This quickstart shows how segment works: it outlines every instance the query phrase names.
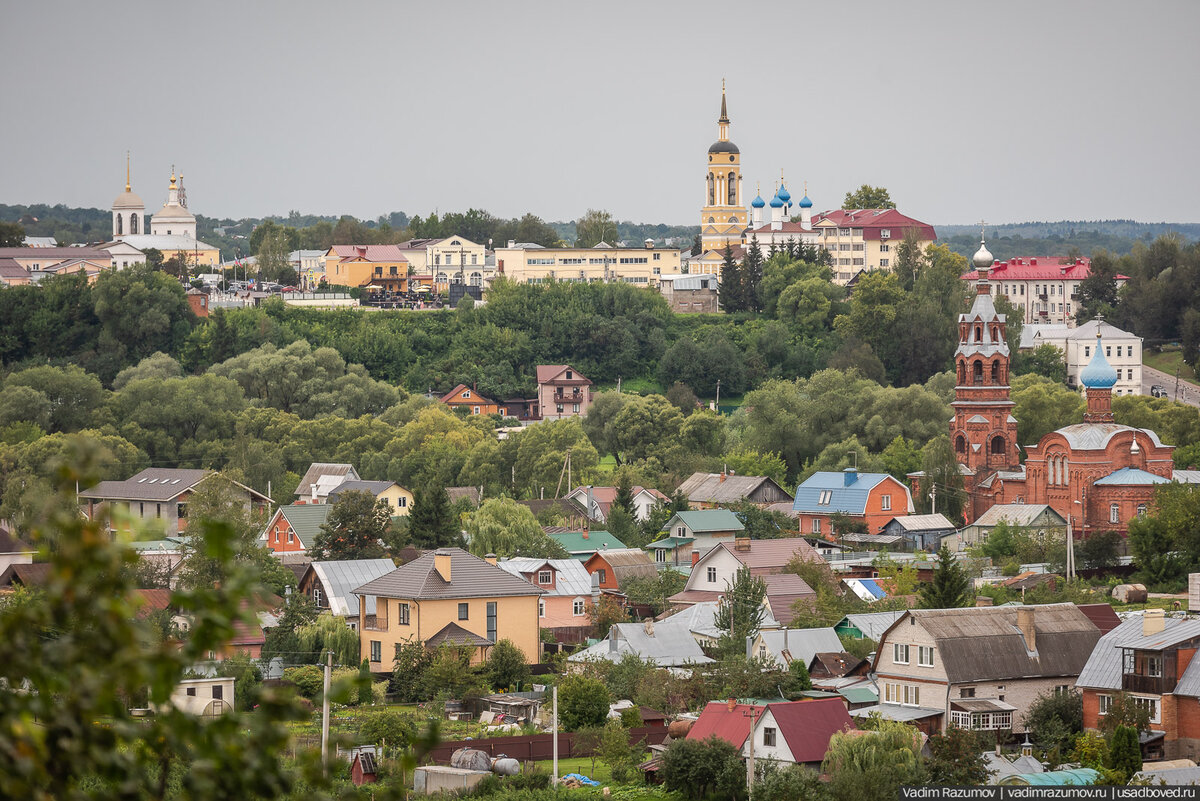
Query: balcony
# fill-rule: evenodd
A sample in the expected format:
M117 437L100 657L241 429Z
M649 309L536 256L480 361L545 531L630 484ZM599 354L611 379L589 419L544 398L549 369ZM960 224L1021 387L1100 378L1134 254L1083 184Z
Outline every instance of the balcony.
M364 621L363 628L367 631L375 631L384 632L388 631L388 623L387 618L379 619L377 615L366 615Z
M1163 676L1150 676L1139 674L1127 673L1122 675L1122 690L1128 692L1155 694L1165 694L1173 692L1176 684L1174 678Z

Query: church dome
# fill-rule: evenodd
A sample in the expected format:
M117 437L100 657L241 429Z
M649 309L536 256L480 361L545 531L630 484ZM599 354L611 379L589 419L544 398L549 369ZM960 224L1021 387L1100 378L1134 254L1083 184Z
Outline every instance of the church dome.
M781 208L785 205L783 201L777 193L771 200L769 205L773 208Z
M116 198L112 205L112 210L127 209L145 209L144 201L136 194L131 191L127 190Z
M977 269L982 270L989 269L994 262L994 258L986 246L981 240L980 249L973 255L972 262Z
M709 154L725 153L734 154L740 154L739 148L731 142L727 141L718 141L713 143L708 150Z
M1111 389L1119 379L1116 371L1109 363L1105 357L1101 339L1097 337L1094 355L1088 365L1080 373L1080 382L1089 389Z
M798 203L798 207L803 208L811 208L813 204L806 194Z
M752 208L763 208L766 204L761 195L757 195L751 203Z
M786 205L791 198L790 192L787 190L785 185L781 184L779 189L777 195L782 202Z

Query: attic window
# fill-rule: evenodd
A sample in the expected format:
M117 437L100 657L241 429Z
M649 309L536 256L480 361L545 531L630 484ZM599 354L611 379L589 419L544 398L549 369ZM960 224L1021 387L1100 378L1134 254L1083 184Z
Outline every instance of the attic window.
M568 370L567 372L566 370L566 379L570 380L571 379L573 378L573 374L572 371Z
M818 501L819 505L828 505L831 503L832 495L832 490L822 490Z
M144 478L140 478L137 483L142 483L146 481L148 479Z

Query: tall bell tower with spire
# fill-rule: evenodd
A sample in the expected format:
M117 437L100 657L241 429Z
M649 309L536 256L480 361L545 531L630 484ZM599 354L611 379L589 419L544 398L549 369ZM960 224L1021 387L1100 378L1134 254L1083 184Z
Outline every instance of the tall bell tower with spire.
M143 200L131 190L131 175L130 156L127 151L126 178L125 191L114 200L112 207L112 235L114 240L123 236L145 233L145 206Z
M705 202L701 215L701 243L704 251L721 251L728 245L736 247L740 245L742 234L748 223L748 216L743 201L740 150L729 138L730 119L728 115L724 81L722 81L721 113L718 122L718 139L708 149L707 172L705 186Z
M977 486L989 483L989 478L998 471L1018 471L1020 466L1017 438L1017 419L1011 414L1014 403L1010 398L1009 373L1011 355L1006 340L1006 316L997 312L994 305L988 274L995 259L987 249L981 232L981 244L972 261L979 274L974 301L969 312L958 317L959 343L955 353L956 378L955 399L952 404L955 415L950 424L950 439L958 462L966 468L965 483L969 493Z

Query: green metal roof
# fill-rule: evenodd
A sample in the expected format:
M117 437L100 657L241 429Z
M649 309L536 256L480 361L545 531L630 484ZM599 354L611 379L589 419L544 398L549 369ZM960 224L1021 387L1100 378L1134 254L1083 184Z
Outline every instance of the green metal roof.
M878 702L878 693L866 687L850 687L839 690L839 694L850 703L873 703Z
M613 535L604 531L590 531L586 533L582 531L552 532L547 535L558 542L569 554L589 553L611 549L623 549L628 547Z
M686 543L693 542L692 538L682 538L673 536L654 541L645 547L647 548L671 550Z
M325 523L332 509L332 504L296 504L280 507L280 511L300 540L301 544L306 548L311 547L320 531L321 526Z
M726 509L709 509L681 512L677 512L664 529L669 531L677 519L694 532L707 532L744 531L745 528L740 519L732 512Z
M1100 778L1100 774L1096 770L1087 768L1050 771L1041 773L1019 774L1006 777L997 782L1001 785L1087 786L1092 784Z

